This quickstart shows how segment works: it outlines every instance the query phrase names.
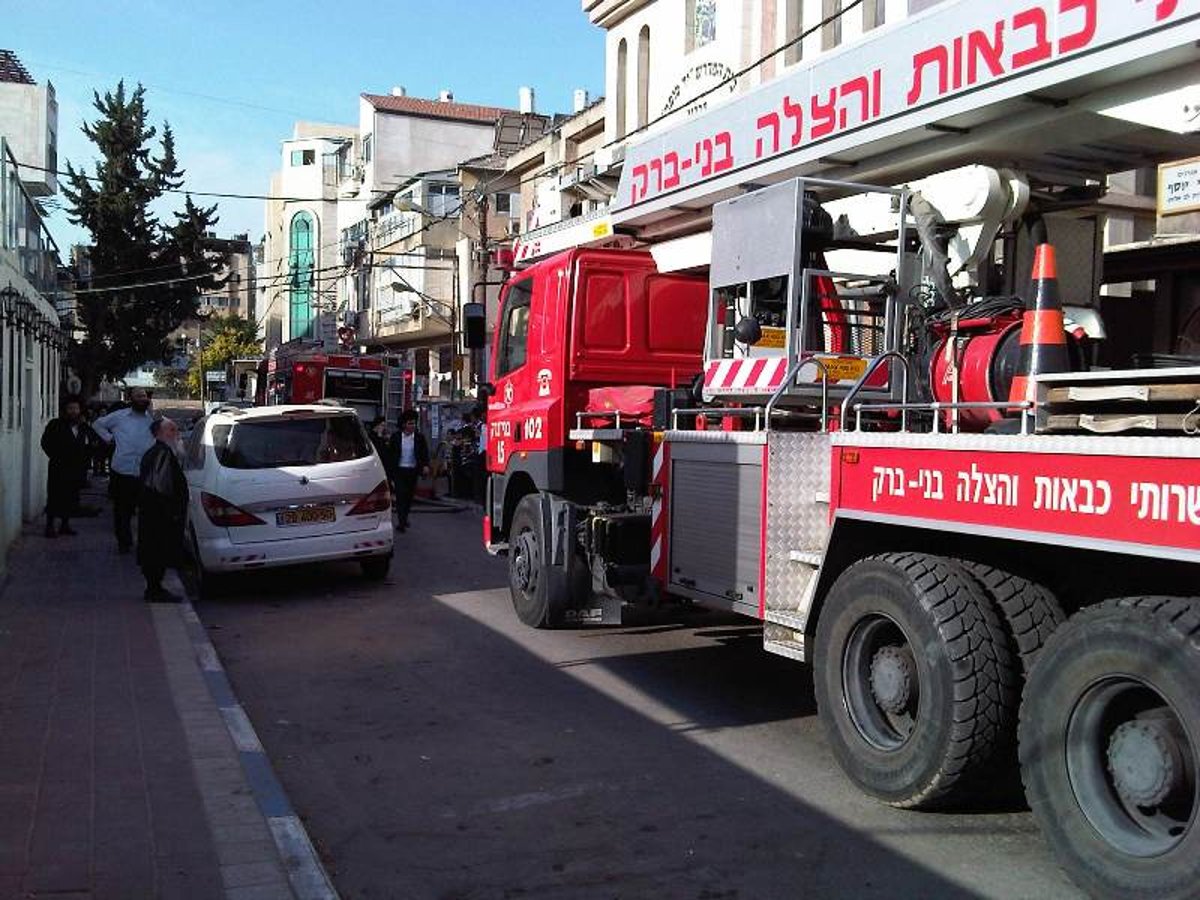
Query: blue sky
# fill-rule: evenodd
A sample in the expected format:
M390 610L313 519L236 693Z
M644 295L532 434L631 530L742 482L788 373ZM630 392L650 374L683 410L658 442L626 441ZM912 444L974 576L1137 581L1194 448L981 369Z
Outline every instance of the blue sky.
M264 194L278 162L278 142L289 136L295 119L356 123L359 92L387 93L394 85L405 85L410 95L432 97L448 87L459 101L515 107L520 85L535 87L539 112L570 111L573 89L583 87L597 97L603 88L603 32L590 24L578 0L398 0L364 3L243 0L113 0L68 2L0 0L0 46L14 50L40 84L48 79L55 85L59 103L60 162L90 160L90 145L79 131L79 122L92 117L91 91L112 88L120 77L145 84L153 121L169 120L176 133L178 151L192 190ZM219 201L221 236L246 231L256 240L264 228L262 201ZM57 212L50 223L65 257L67 245L87 237Z

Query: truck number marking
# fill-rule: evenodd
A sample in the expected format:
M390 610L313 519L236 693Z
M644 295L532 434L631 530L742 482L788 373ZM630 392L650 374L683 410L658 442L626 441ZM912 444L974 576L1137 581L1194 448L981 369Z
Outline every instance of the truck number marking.
M530 417L524 424L523 432L526 439L531 440L541 440L543 436L543 419L539 417Z

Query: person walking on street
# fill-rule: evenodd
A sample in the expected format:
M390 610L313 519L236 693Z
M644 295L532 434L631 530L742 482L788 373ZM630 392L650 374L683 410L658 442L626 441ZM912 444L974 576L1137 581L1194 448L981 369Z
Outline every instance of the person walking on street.
M385 417L381 416L376 418L372 421L368 430L368 435L372 444L375 448L383 464L389 483L394 482L394 461L389 440L389 431Z
M66 397L62 403L61 414L47 424L41 439L41 447L49 459L47 472L46 537L67 536L77 534L70 526L69 519L78 509L80 491L86 480L92 445L90 429L83 420L81 403L77 397ZM59 524L56 531L55 524L57 518Z
M114 506L114 529L120 553L129 553L133 545L132 520L138 501L140 464L144 454L156 443L151 431L153 416L150 410L150 397L144 389L132 390L129 407L108 414L95 421L95 430L101 439L115 447L110 466L110 492Z
M184 535L188 504L188 486L178 456L178 428L174 421L165 418L153 421L151 427L154 443L141 459L138 480L138 532L137 559L146 580L145 601L150 602L178 602L180 598L164 589L162 582L167 568L179 568L183 561Z
M401 430L393 435L390 442L393 456L396 461L396 478L395 482L396 504L399 521L398 528L402 532L407 530L409 516L418 478L428 476L430 463L429 447L424 435L417 430L418 415L414 410L405 410L400 419Z

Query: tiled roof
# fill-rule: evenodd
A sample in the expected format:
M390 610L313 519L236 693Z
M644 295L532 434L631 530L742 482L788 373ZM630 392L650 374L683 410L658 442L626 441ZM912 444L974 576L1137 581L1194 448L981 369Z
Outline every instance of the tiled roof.
M13 51L0 49L0 82L27 84L36 84L34 80Z
M378 110L421 117L469 121L492 124L503 115L513 111L508 109L455 102L446 102L405 96L365 94L361 95Z

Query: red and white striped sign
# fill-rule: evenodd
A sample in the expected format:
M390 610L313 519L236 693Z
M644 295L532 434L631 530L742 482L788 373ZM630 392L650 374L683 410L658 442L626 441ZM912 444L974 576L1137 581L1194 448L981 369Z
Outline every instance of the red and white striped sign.
M769 394L779 387L787 373L787 360L785 356L739 359L712 360L707 363L704 378L704 392L707 397L727 394Z
M668 489L668 455L667 444L661 440L656 444L652 465L652 484L655 490L651 513L651 544L650 560L651 576L657 580L665 587L668 579L667 529L669 517L667 509Z

